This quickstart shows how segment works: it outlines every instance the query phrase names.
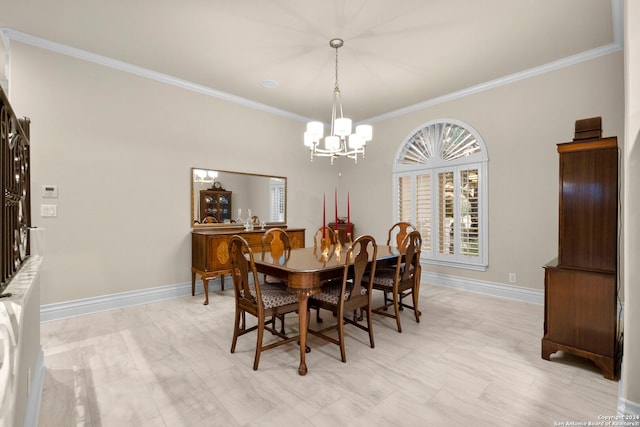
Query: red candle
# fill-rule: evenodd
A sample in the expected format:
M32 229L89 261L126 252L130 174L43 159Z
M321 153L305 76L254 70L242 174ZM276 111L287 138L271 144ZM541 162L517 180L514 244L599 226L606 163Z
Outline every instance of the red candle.
M323 193L323 234L323 238L326 238L326 195L327 194Z
M350 234L351 232L350 210L350 202L349 193L348 191L347 206L347 233Z
M335 202L334 200L335 208L335 226L337 230L338 224L338 203L337 188L335 188Z

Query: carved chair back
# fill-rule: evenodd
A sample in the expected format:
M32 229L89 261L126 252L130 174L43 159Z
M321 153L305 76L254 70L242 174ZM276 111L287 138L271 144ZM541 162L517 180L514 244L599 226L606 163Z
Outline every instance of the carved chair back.
M395 246L404 251L403 242L409 233L417 229L410 223L401 221L393 225L389 230L388 234L387 245Z

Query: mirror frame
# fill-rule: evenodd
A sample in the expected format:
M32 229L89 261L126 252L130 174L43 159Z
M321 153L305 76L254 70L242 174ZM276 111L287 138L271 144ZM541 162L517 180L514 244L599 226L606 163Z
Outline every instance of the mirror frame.
M190 224L191 228L244 228L244 224L230 223L207 223L209 224L194 223L196 203L196 198L194 184L194 171L196 170L214 171L219 173L234 174L260 178L271 178L282 179L284 182L284 192L285 196L284 205L284 222L265 222L266 225L284 227L287 223L288 186L287 177L243 172L197 167L191 167L190 172L191 204L190 215ZM224 188L228 191L234 191L230 188Z

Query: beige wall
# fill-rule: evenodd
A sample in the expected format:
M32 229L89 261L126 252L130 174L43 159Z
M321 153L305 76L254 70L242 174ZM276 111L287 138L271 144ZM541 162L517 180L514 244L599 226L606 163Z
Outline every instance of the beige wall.
M357 206L367 206L379 215L359 216L354 220L365 229L375 231L375 238L386 239L385 231L392 218L391 206L380 210L380 205L389 205L392 195L392 163L398 149L410 132L427 121L440 118L451 118L464 121L480 133L488 149L489 207L489 269L484 272L429 266L424 270L499 283L508 283L508 272L517 273L517 285L543 290L543 265L557 256L558 233L558 157L555 144L571 141L574 135L574 122L578 119L602 115L604 136L617 136L620 146L624 137L623 53L614 54L445 103L374 124L375 136L365 161L343 173L343 179L356 193L352 198ZM375 198L368 193L356 191L368 185L376 189Z
M624 189L624 277L625 302L624 323L625 327L624 352L622 380L622 398L640 405L640 334L640 263L640 206L640 173L640 29L636 24L640 19L640 4L633 0L626 0L625 5L625 37L626 131L625 129L627 143L624 152L624 180L625 184ZM640 413L640 407L636 407L636 413Z
M8 93L8 77L6 74L7 69L6 68L7 52L5 48L4 43L0 39L0 86Z
M322 191L332 191L336 183L327 162L310 162L302 144L303 123L164 84L14 42L12 48L11 102L18 115L31 117L33 226L46 228L46 255L42 273L42 304L48 304L190 281L191 252L190 241L190 170L191 166L288 176L290 225L311 228L321 221ZM39 209L42 203L58 205L58 218L40 218ZM41 188L45 184L59 185L59 199L43 199ZM284 156L276 147L292 148Z
M367 157L356 165L342 158L332 168L324 158L310 163L300 138L305 124L288 119L20 44L12 44L12 102L18 113L32 118L34 226L45 227L47 239L42 298L43 304L190 281L189 203L189 175L191 166L288 176L288 224L313 229L321 222L322 191L326 191L329 199L336 183L339 187L341 216L346 214L343 199L351 192L352 218L359 234L368 233L383 241L392 218L391 170L396 151L411 130L435 118L454 118L472 125L483 137L489 153L489 270L485 272L429 267L430 271L506 284L508 272L518 273L518 286L543 289L542 265L557 255L557 163L556 144L572 140L575 119L602 115L605 136L623 137L623 54L617 53L373 124L375 136L368 149ZM41 184L58 184L60 191L58 218L39 218L39 204L52 201L41 198Z

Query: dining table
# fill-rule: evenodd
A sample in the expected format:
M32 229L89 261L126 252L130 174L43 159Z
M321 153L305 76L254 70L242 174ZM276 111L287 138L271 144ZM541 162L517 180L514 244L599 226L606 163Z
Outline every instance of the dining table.
M276 277L287 283L288 290L297 296L299 307L300 361L298 373L303 376L307 373L306 361L308 321L308 298L314 294L319 293L323 285L329 281L342 278L348 246L345 245L323 251L318 247L313 247L292 249L278 256L273 256L269 251L253 253L257 272ZM393 264L401 253L395 246L377 245L377 268L386 264ZM352 259L349 264L354 264Z

